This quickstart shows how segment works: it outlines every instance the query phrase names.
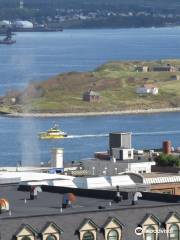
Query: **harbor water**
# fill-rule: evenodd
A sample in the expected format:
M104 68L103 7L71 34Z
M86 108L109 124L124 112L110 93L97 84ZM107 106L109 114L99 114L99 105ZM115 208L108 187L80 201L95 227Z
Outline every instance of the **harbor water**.
M95 69L99 65L111 60L137 60L148 59L146 60L176 58L180 58L180 27L175 28L123 29L65 30L64 32L46 33L19 33L15 36L17 43L11 46L0 46L0 96L13 89L23 89L30 81L40 81L60 73L70 71L87 71ZM52 147L59 147L64 148L64 157L65 161L72 161L92 157L95 151L102 151L108 149L108 133L112 131L129 131L133 133L133 146L136 148L154 148L161 147L162 140L171 140L175 147L180 146L180 113L160 113L162 114L142 115L106 116L59 118L12 118L0 117L0 166L15 166L19 161L26 165L31 165L49 161ZM70 136L62 140L51 140L45 141L39 140L37 136L38 132L46 130L51 127L54 121L59 124L62 130L67 132Z

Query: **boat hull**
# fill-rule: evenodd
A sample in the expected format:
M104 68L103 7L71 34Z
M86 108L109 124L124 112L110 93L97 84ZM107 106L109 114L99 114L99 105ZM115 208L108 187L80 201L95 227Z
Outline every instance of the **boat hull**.
M65 135L53 135L43 134L39 134L39 138L43 140L57 139L62 139L67 137L67 135L63 134Z

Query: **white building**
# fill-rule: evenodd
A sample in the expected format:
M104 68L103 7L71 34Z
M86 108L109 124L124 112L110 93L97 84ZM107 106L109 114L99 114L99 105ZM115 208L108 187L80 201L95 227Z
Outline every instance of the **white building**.
M0 22L0 27L7 27L11 26L11 22L7 20L3 20L1 21Z
M160 92L159 91L158 87L150 84L146 84L142 86L137 88L136 91L137 94L149 94L156 95Z
M23 21L19 20L15 22L15 27L17 28L32 29L33 27L33 23L29 21Z
M131 162L133 163L129 162L128 165L128 171L135 173L141 173L139 174L146 173L151 173L151 167L155 165L156 163L153 161L149 161L151 162L139 162L141 163L135 162Z

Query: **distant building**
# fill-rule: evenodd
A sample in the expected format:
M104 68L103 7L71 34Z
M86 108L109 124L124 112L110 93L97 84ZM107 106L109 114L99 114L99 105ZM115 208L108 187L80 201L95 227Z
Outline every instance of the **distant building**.
M180 195L180 176L177 172L176 174L174 173L156 172L152 172L150 173L144 173L142 174L143 178L143 183L146 184L150 185L150 190L153 192L163 193L175 195ZM163 170L163 167L160 169ZM155 166L154 166L155 168L157 167Z
M180 80L180 75L171 75L170 80Z
M89 102L98 102L100 99L100 94L98 92L91 90L88 91L83 94L83 100Z
M11 27L11 22L8 20L3 20L1 21L0 22L0 28L2 28Z
M136 66L136 71L139 72L149 72L149 67L147 66L138 66L137 68Z
M177 71L176 67L175 67L171 65L167 64L166 66L157 66L153 67L152 71L153 70L155 72L176 72Z
M16 28L28 29L32 29L33 27L33 23L29 21L23 21L19 20L17 21L16 21L14 25L15 25Z
M143 86L136 88L136 93L139 94L148 94L157 95L159 92L159 90L157 86L150 84L144 84Z
M131 133L121 133L116 132L114 133L110 133L109 138L109 147L108 152L104 153L103 151L102 155L100 152L96 153L95 154L95 159L87 160L83 161L83 167L90 172L92 172L96 175L102 175L103 171L106 170L106 174L109 175L115 175L123 172L130 171L134 173L151 173L151 167L155 165L155 162L151 159L149 154L145 154L143 153L142 155L134 154L135 152L133 148L132 149L132 144Z

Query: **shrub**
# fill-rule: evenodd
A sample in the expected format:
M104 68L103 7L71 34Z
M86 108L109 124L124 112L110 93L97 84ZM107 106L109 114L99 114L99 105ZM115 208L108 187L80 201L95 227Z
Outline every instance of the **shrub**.
M157 158L156 156L155 162L156 160L157 165L162 166L180 167L180 157L178 156L172 155L160 154Z

